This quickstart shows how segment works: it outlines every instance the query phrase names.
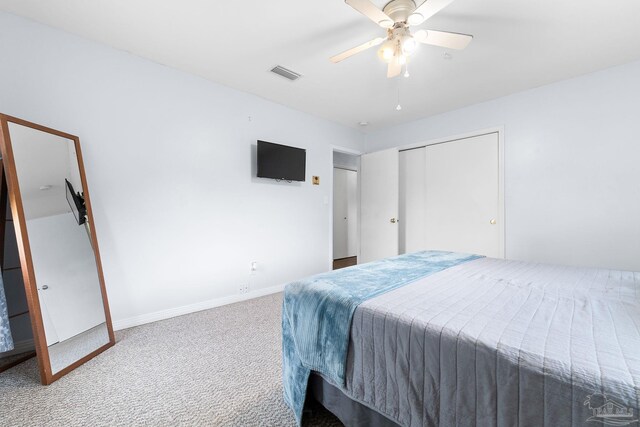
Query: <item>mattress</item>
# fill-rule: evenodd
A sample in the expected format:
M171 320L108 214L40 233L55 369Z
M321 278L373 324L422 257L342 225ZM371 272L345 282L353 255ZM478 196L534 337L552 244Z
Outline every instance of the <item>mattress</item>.
M535 426L636 425L640 403L640 273L556 266L483 258L452 267L361 303L355 310L350 331L344 393L352 399L373 409L402 426Z

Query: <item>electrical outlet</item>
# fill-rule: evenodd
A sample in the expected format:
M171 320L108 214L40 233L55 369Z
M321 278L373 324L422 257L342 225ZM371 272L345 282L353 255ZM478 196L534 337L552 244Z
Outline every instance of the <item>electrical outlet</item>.
M240 286L239 291L242 294L248 293L249 291L249 284L244 284Z

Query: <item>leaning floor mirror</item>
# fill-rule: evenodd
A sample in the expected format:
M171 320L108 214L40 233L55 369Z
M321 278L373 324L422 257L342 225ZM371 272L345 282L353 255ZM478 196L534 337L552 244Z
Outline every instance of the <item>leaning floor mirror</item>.
M42 383L49 384L112 346L115 342L109 311L96 234L78 137L4 115L0 115L0 142L12 219L18 245L18 251Z

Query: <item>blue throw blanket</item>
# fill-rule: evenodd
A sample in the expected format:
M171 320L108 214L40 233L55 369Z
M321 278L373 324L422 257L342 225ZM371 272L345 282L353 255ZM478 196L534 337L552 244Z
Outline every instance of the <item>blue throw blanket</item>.
M9 351L14 348L10 327L8 315L8 311L6 301L2 277L0 274L0 353Z
M294 412L299 424L301 420L309 376L312 370L318 372L338 386L344 387L348 345L353 314L359 304L369 299L445 269L476 259L481 256L437 251L424 251L399 256L313 276L304 280L288 284L285 289L282 318L283 338L283 383L285 400Z

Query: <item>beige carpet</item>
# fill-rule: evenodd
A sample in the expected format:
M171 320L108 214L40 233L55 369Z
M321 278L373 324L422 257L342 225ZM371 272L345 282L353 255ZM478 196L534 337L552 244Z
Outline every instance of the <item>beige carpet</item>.
M0 426L291 426L295 426L294 418L282 399L280 318L282 293L150 324L117 332L117 345L48 387L40 386L35 358L0 374ZM340 426L339 421L325 410L317 409L304 423L309 426Z

